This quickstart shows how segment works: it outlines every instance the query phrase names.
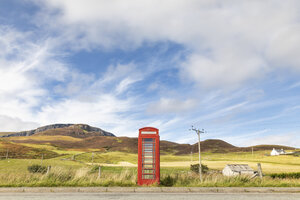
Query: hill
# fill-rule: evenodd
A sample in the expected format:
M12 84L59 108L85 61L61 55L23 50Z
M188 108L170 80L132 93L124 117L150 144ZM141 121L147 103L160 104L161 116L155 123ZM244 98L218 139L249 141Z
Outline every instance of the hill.
M44 126L33 130L18 132L5 134L5 133L0 134L0 137L9 137L22 136L43 135L62 135L76 137L81 138L97 136L111 136L115 137L115 135L109 132L103 130L99 128L94 127L84 124L53 124L51 125Z
M138 138L120 137L115 137L115 135L98 128L83 124L54 124L52 125L45 126L29 131L25 131L2 136L2 141L10 142L12 144L30 146L49 146L63 150L78 150L87 152L92 150L101 152L116 151L130 153L137 153L138 142ZM253 147L253 151L272 150L273 148L289 150L293 150L296 148L276 145L261 145L250 147L237 147L219 139L210 139L201 142L201 151L204 152L220 153L239 152L251 152ZM193 153L198 153L198 144L196 143L192 145L188 144L183 144L167 141L160 141L161 155L166 154L181 155Z
M258 150L272 150L273 148L278 149L290 150L294 150L297 148L287 146L279 145L255 145L255 146L248 147L245 149L251 149L253 147L253 149Z

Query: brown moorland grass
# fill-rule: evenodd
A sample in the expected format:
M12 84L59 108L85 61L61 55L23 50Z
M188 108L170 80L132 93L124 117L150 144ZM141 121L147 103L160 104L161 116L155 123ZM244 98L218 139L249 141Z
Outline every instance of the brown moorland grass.
M26 146L13 143L6 141L1 141L0 139L0 145L1 143L0 150L0 159L4 159L8 154L8 158L40 158L42 155L45 159L50 158L52 158L60 156L60 155L52 151L46 150L48 149L36 148L28 147Z
M39 135L33 135L31 136L25 136L11 137L5 138L6 140L13 141L32 141L34 144L34 141L43 141L41 142L48 141L53 141L62 140L75 142L83 140L81 138L77 138L69 136L57 135L57 136Z
M10 137L5 139L16 143L31 144L48 144L54 146L58 148L69 149L97 149L105 151L117 151L129 153L137 153L137 138L122 137L100 136L96 136L89 132L82 130L72 128L60 128L37 133L31 136L21 137ZM243 152L251 152L252 148L250 147L237 147L230 144L224 141L216 139L210 139L201 142L201 148L202 152L222 153ZM171 154L176 155L184 155L188 154L192 151L196 153L198 148L197 149L197 144L192 145L188 144L179 144L174 142L166 141L160 141L160 145L161 155L167 155ZM273 145L260 145L253 147L255 151L271 150L273 148L283 148L287 150L291 150L295 148Z

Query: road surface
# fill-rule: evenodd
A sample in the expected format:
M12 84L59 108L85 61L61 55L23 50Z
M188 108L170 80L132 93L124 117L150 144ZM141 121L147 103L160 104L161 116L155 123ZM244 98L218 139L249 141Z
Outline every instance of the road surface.
M164 200L170 199L173 200L229 200L276 200L300 200L300 193L267 193L269 194L259 193L242 194L232 193L201 194L189 193L0 193L0 200L126 200Z

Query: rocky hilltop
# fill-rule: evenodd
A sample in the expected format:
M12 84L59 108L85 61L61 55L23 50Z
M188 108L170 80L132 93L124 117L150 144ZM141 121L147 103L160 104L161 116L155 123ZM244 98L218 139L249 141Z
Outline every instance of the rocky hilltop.
M21 136L42 135L67 135L77 137L101 136L110 136L115 137L115 135L109 132L103 130L99 128L90 126L86 124L53 124L51 125L44 126L33 130L17 132L15 133L11 133L6 135L0 136L1 137L10 137Z

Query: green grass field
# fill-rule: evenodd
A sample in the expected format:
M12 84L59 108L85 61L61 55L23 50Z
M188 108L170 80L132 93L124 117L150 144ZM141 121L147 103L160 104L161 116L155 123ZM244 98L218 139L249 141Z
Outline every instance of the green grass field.
M27 169L28 166L34 164L41 164L39 160L25 160L18 159L14 160L0 160L0 187L15 187L26 186L30 187L41 186L53 187L60 186L137 186L137 167L122 167L116 166L112 167L106 166L101 166L101 177L98 176L98 165L89 165L74 161L63 161L55 159L44 160L42 165L46 166L51 164L51 169L48 174L30 173ZM258 178L251 179L248 177L225 177L220 174L203 174L204 181L200 183L198 175L190 171L189 168L183 167L161 167L161 180L164 184L171 178L171 185L166 185L168 186L187 187L185 186L194 187L198 186L205 187L300 187L300 183L299 179L285 178L281 179L277 178L274 179L269 176L265 176L262 181Z
M17 143L0 141L1 158L0 161L0 186L71 186L136 186L137 176L137 154L121 152L105 152L100 149L65 149L50 145L50 143L37 144L23 143ZM219 173L210 174L204 175L204 183L199 183L198 175L190 171L189 166L198 162L198 154L188 155L161 155L160 159L161 163L161 179L163 180L170 176L173 181L172 185L181 187L186 186L230 186L234 187L238 186L247 187L251 186L256 187L260 186L264 187L271 186L300 187L300 180L296 178L271 178L268 174L275 173L283 173L300 172L300 157L290 155L278 156L268 156L269 151L255 151L253 156L251 152L218 153L202 152L202 158L203 164L207 165L211 170L218 171L222 170L226 164L248 164L255 170L257 170L257 163L261 163L263 171L266 176L261 180L257 178L253 179L249 179L249 177L224 177ZM33 164L38 164L44 166L51 166L51 171L47 174L31 173L26 169ZM21 150L27 150L22 155L10 153L7 160L6 155L8 146L12 152L17 146ZM40 138L36 137L35 140L51 141L54 137L42 136ZM42 159L45 152L52 152L55 156L48 159ZM62 136L58 139L77 141L81 139L66 136ZM98 177L98 171L94 166L101 166L101 178ZM18 159L13 156L19 156Z
M264 150L259 152L255 152L253 156L251 153L244 152L238 153L228 153L224 154L216 153L202 153L202 159L203 163L207 165L211 169L218 170L222 170L226 164L249 164L255 171L256 169L257 163L261 163L264 171L264 173L270 173L293 172L300 172L300 157L296 157L291 155L275 156L266 156ZM120 166L127 167L132 166L136 166L137 162L137 155L121 152L93 153L93 157L91 152L86 152L88 153L83 153L76 156L76 160L91 164L92 162L101 165ZM189 168L190 165L198 162L198 154L193 154L192 156L190 155L174 156L176 155L161 155L160 159L162 167Z

